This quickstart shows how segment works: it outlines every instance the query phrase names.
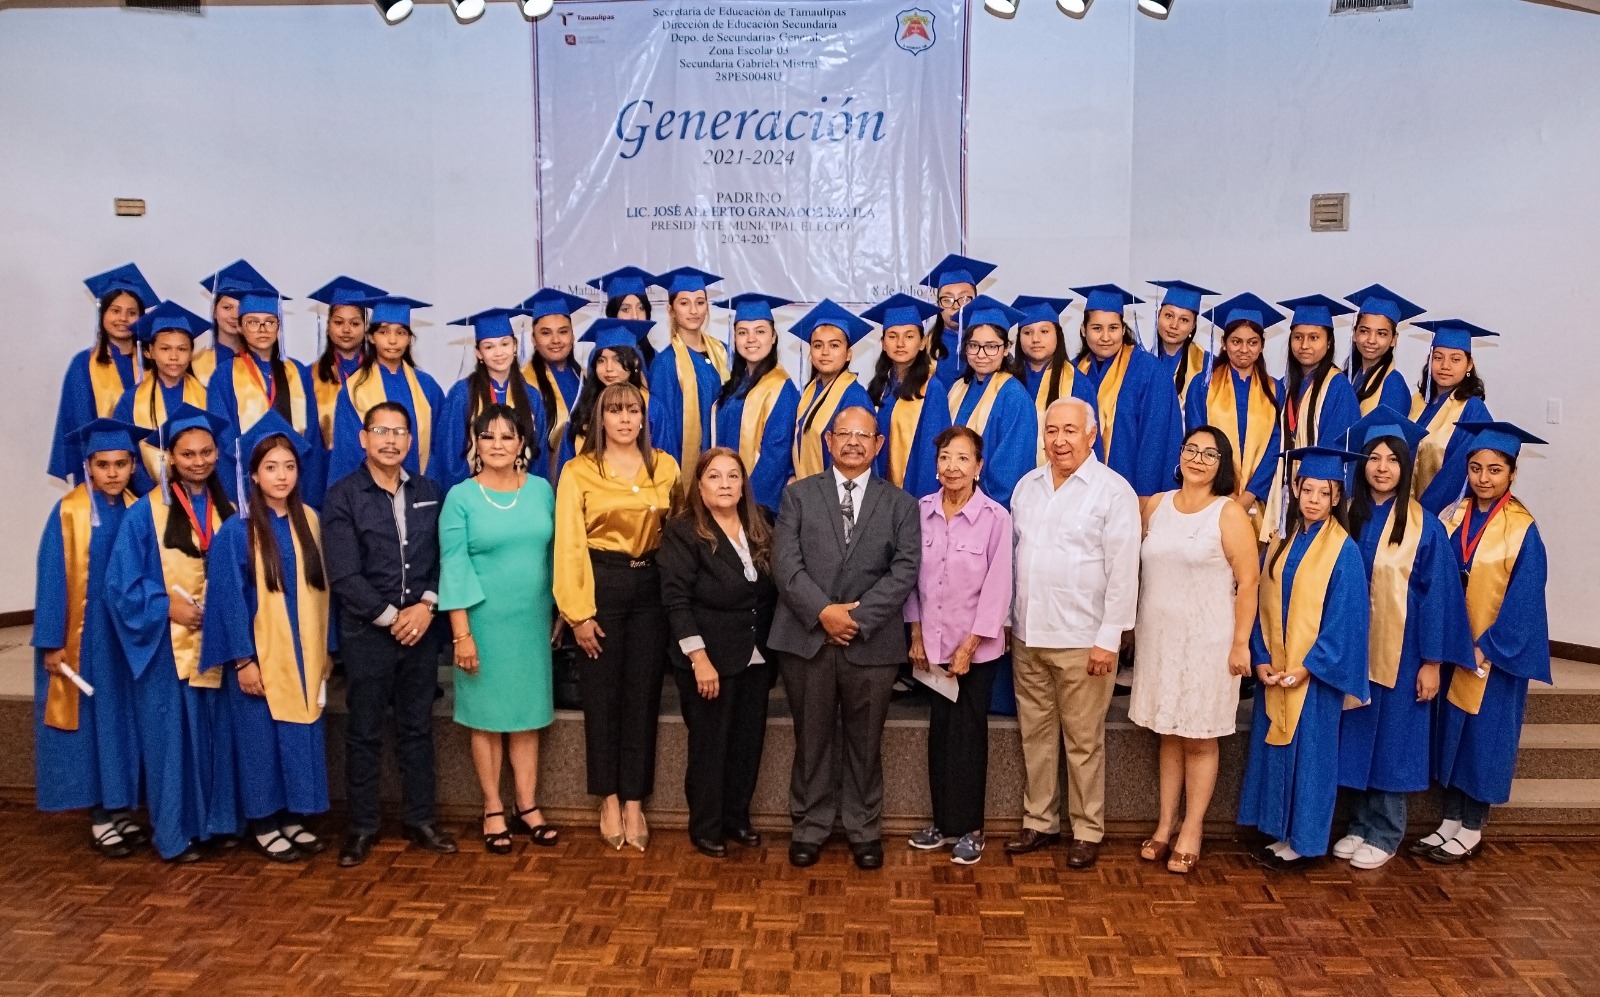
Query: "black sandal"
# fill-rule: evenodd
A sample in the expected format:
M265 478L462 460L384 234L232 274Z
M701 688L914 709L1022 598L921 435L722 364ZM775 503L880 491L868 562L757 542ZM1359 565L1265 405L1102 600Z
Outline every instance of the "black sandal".
M508 820L506 829L496 833L490 833L485 829L482 834L485 850L491 854L506 855L512 853L513 843L513 837ZM483 822L496 817L505 818L504 810L483 814Z
M150 835L148 829L128 814L123 812L112 815L112 822L126 844L136 848L150 844Z
M264 834L249 833L249 841L255 849L270 860L283 863L297 862L304 856L291 839L285 836L280 829L274 827ZM272 846L280 840L288 847L275 851Z
M280 830L286 838L296 849L308 855L317 855L327 848L327 841L313 832L303 824L297 821L291 821L280 826Z
M521 829L527 833L534 844L545 847L551 847L560 843L560 831L546 821L538 825L531 825L524 819L526 815L534 813L541 813L541 807L536 805L527 809L516 811L516 820L521 825Z
M93 846L102 857L113 859L126 858L132 854L132 849L113 820L104 832L95 835L91 824L91 841Z

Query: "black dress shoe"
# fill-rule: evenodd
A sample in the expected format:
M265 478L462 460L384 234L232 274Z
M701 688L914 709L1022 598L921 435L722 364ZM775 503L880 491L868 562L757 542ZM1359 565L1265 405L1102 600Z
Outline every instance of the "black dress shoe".
M763 840L761 834L747 827L724 831L725 838L745 847L761 847Z
M379 839L378 832L348 832L342 842L338 859L338 866L347 868L361 865L366 861L373 847Z
M116 829L116 825L113 823L108 826L106 831L99 835L95 836L91 825L91 841L94 847L102 857L113 859L126 858L132 854L133 849L120 834Z
M703 855L714 858L723 858L727 856L728 852L726 845L715 840L691 836L691 840L695 848Z
M856 865L860 870L875 870L882 867L884 860L884 853L881 838L867 842L851 843L851 852Z
M792 841L789 847L789 861L792 866L803 868L815 865L820 859L820 846L804 842Z
M219 851L232 851L238 849L241 844L241 836L234 834L216 835L207 840L206 844Z
M1446 846L1439 846L1426 853L1425 857L1436 864L1451 865L1464 863L1474 858L1479 854L1483 843L1481 839L1478 843L1462 852L1454 852L1447 850Z
M1058 844L1061 839L1060 833L1048 833L1029 828L1023 828L1017 836L1007 841L1004 846L1004 851L1008 854L1017 855L1026 854Z
M201 860L203 856L201 851L196 843L192 841L184 850L164 861L176 865L193 863Z
M455 854L458 850L455 839L439 831L436 824L430 822L418 825L403 825L403 837L412 844L431 852L439 854Z

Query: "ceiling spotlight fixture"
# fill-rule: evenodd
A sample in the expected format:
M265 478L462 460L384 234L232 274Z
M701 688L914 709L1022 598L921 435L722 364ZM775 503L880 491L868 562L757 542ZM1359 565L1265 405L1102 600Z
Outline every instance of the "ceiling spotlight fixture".
M474 21L484 14L486 7L486 0L450 0L450 4L455 15L458 20L465 23Z
M413 7L413 0L373 0L388 24L396 24L403 20L411 14Z
M1093 0L1056 0L1057 5L1061 12L1072 18L1080 18L1085 15Z
M554 4L553 0L520 0L521 9L524 16L530 19L539 19L550 13Z
M1016 13L1020 0L985 0L984 5L990 12L1000 16L1009 17Z
M1137 7L1143 14L1159 19L1166 19L1169 15L1175 0L1138 0Z

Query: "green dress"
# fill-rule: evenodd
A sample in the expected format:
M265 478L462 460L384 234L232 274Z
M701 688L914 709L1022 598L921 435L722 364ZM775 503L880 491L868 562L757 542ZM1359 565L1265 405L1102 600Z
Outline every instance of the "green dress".
M477 674L454 671L455 721L474 730L516 732L545 728L553 721L551 629L554 609L552 590L552 544L554 528L554 492L547 481L529 473L519 492L484 490L471 478L455 486L447 494L439 525L441 552L439 610L466 609L480 660Z

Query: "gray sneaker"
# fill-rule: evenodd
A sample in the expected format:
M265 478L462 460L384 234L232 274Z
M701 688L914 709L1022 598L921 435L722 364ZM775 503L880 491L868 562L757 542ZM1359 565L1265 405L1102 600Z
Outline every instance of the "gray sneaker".
M935 850L951 846L957 839L946 836L937 826L929 826L913 834L908 840L909 845L914 849L923 850Z
M964 835L954 844L951 861L955 864L968 865L976 864L981 858L985 845L985 836L983 831L975 831Z

